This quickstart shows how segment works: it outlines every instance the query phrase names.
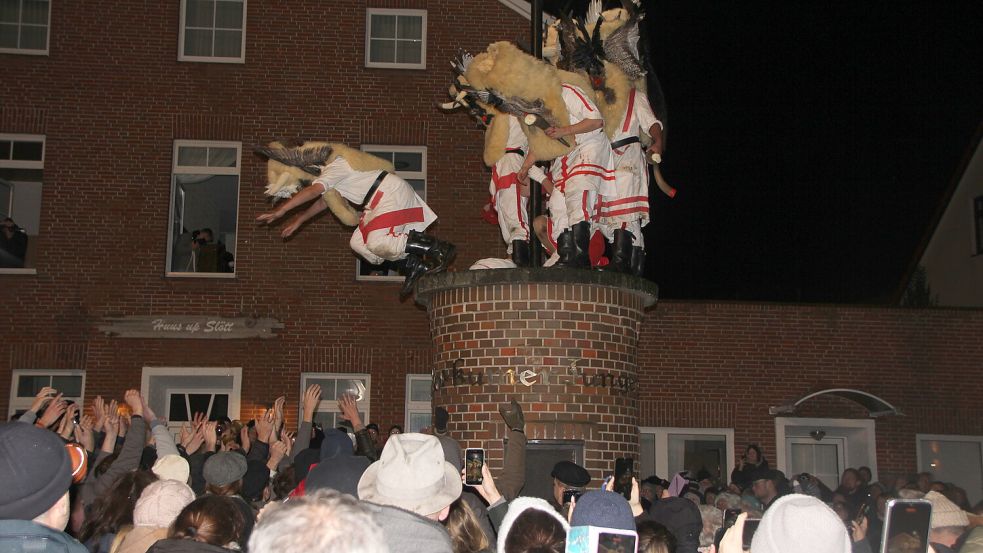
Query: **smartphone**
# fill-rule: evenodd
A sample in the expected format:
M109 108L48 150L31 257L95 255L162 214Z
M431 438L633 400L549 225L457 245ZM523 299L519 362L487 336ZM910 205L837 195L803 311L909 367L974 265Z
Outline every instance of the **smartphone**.
M468 485L479 485L483 482L482 469L484 464L485 454L484 449L480 448L467 448L465 451L465 483Z
M742 541L742 546L745 551L750 550L753 537L760 523L761 519L746 519L743 530Z
M562 498L564 504L570 503L574 499L579 499L584 492L582 490L566 488L563 492Z
M714 544L718 551L719 549L721 541L725 532L735 524L737 517L741 514L742 510L740 509L725 509L724 514L723 525L717 530L714 536Z
M615 462L614 487L613 491L623 495L626 499L630 501L631 497L632 480L633 472L633 458L617 458Z
M859 524L867 515L869 508L869 503L862 503L858 509L857 508L857 513L853 520Z
M931 503L926 500L916 500L892 499L886 503L885 518L880 553L904 553L910 551L927 551L931 514Z

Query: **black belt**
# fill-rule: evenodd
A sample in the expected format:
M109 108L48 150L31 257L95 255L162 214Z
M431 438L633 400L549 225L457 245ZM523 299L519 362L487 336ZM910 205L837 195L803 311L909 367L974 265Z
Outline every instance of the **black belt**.
M635 136L630 136L611 143L611 149L617 149L631 144L640 142L639 137Z
M514 148L508 149L508 148L504 151L507 153L511 153L518 154L524 156L525 152L520 148Z
M369 201L380 185L386 176L389 174L388 171L382 170L379 174L366 194L363 199L362 203L359 205L359 209L364 209L364 207Z

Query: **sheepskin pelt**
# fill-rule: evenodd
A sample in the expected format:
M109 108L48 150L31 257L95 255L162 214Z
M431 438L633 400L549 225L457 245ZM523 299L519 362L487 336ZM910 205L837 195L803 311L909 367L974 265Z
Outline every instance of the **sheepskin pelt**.
M492 118L491 122L485 130L483 160L488 167L493 167L498 160L505 155L505 150L508 142L509 132L509 124L508 115L501 114L497 114Z
M502 41L489 45L485 52L478 54L468 68L465 77L476 89L493 89L507 97L517 97L527 101L543 100L544 104L550 111L557 126L569 125L569 114L562 98L562 81L555 67L527 54L511 43ZM531 156L538 160L549 160L569 153L570 147L546 136L540 129L523 124L522 128L529 140Z
M329 164L339 156L343 157L354 170L363 172L383 170L391 172L395 171L391 162L378 157L363 151L355 149L339 143L329 143L332 148L332 153L328 158L326 164Z
M591 90L595 102L604 118L604 130L609 139L613 139L620 125L627 106L628 100L633 84L622 70L614 64L605 61L605 85L613 92L612 97L613 101L607 102L604 91L600 90Z

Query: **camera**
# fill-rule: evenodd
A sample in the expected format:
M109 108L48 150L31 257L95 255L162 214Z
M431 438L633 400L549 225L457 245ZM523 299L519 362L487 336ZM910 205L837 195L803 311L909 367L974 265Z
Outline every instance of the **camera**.
M579 499L584 492L581 490L568 488L563 490L562 499L564 504L570 503L572 499Z

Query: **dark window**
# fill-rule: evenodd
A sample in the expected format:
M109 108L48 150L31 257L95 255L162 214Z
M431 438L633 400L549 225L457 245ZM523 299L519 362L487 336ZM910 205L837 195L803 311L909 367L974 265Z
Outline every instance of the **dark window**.
M983 254L983 196L975 197L974 204L974 217L975 225L976 247L976 254L978 255Z

